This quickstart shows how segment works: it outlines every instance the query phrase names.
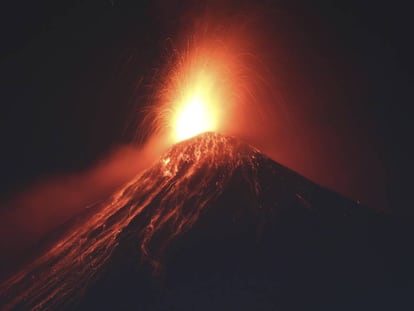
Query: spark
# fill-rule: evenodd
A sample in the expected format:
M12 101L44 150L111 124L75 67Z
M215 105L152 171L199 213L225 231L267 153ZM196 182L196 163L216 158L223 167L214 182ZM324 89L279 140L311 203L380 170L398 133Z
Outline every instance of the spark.
M155 127L167 130L170 142L176 143L206 132L224 132L230 121L229 116L233 115L242 93L239 74L241 67L240 63L239 50L235 42L221 38L200 35L190 38L184 48L175 50L166 71L162 76L155 106L156 123Z
M185 91L184 97L179 104L177 104L176 114L173 119L175 130L175 140L178 141L185 140L201 133L217 130L219 119L219 111L214 98L209 95L215 92L211 89L212 81L212 77L201 72L194 83L194 85L189 87L189 89Z

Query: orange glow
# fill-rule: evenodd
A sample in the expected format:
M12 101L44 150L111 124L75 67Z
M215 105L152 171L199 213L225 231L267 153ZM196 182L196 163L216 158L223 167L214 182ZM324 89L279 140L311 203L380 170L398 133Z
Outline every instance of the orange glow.
M182 98L178 98L177 102L174 106L174 112L172 120L174 131L174 140L179 141L190 138L200 133L217 130L220 119L220 111L219 107L220 103L220 99L214 97L214 80L217 79L213 74L201 70L197 72L194 80L183 91Z
M168 144L173 144L205 132L214 132L224 134L243 136L250 135L263 127L265 118L269 118L273 124L275 118L267 112L266 106L272 99L271 106L276 104L272 101L277 97L273 96L274 82L268 88L268 69L260 59L260 51L256 50L255 40L246 28L241 28L234 26L225 27L215 30L211 23L206 22L207 26L200 25L193 30L193 34L182 44L178 47L173 47L171 55L164 66L164 70L159 76L160 84L157 88L156 101L153 105L153 115L150 119L153 123L150 129L161 133L167 137Z
M187 41L183 50L175 49L172 57L167 65L162 77L161 86L157 95L156 114L156 126L158 130L167 131L170 143L176 143L205 132L226 132L230 124L234 123L235 107L240 106L241 100L245 94L245 90L248 89L246 76L240 74L245 68L240 56L242 55L242 48L237 35L214 34L197 33Z

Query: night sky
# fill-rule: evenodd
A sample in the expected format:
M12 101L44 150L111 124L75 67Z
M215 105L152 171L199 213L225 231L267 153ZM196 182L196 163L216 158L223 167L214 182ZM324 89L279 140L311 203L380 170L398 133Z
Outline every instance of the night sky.
M376 209L414 215L409 207L408 148L411 143L409 128L411 99L408 63L412 32L408 7L397 2L325 1L259 1L254 6L247 1L211 1L207 4L201 1L165 1L101 1L8 1L1 9L0 79L1 121L1 187L2 209L8 208L7 202L41 180L54 176L84 171L120 145L143 143L138 126L144 117L143 109L154 92L157 74L165 61L169 40L178 40L188 18L206 10L231 18L236 15L248 16L253 11L260 19L264 60L271 70L275 72L278 89L286 104L290 121L281 121L283 130L266 133L264 140L253 138L249 141L266 150L274 159L323 185Z

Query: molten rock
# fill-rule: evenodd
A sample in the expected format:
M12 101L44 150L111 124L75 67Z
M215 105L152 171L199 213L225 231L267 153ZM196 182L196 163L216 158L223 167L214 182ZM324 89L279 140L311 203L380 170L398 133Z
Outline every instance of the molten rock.
M254 148L235 139L212 133L206 133L173 146L154 166L138 176L112 196L107 202L77 223L50 250L3 285L0 296L6 309L56 308L162 310L264 310L357 306L360 301L381 303L376 294L389 292L391 280L389 246L389 228L384 217L315 184L273 161Z

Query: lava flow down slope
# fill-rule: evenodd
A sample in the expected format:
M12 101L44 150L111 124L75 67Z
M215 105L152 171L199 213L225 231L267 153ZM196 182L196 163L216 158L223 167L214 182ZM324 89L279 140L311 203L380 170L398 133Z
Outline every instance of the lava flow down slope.
M361 300L365 303L379 303L378 293L389 293L392 276L385 218L337 194L319 186L277 163L250 146L235 138L213 133L205 133L175 145L153 166L136 177L114 194L104 203L79 219L41 256L2 285L0 297L2 309L63 309L206 310L283 310L303 308L346 307L360 306Z

